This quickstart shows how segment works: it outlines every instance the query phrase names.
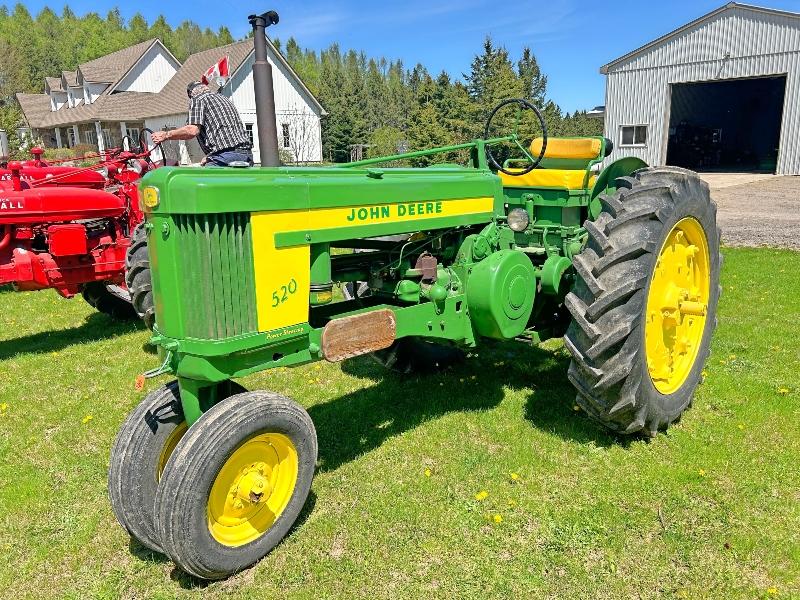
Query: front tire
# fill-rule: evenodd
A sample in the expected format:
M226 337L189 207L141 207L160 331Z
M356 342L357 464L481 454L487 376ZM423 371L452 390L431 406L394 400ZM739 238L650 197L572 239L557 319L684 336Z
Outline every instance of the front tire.
M577 389L577 403L593 418L617 433L654 435L679 419L691 402L710 349L720 291L720 234L716 222L716 207L710 197L708 186L693 172L673 167L648 168L617 180L617 192L600 198L603 210L596 220L584 224L589 236L588 247L575 258L576 282L565 303L573 317L564 341L572 356L568 377Z
M108 480L108 490L112 509L118 521L129 534L147 548L157 552L162 552L160 541L155 529L153 511L157 486L169 457L187 430L180 399L178 382L174 381L153 391L145 397L122 424L111 450ZM224 397L244 392L245 388L234 382L230 381L225 383Z
M204 579L220 579L242 570L261 559L281 541L299 515L309 494L317 460L317 439L313 423L305 410L291 400L270 392L258 391L234 396L208 410L189 430L170 457L158 487L155 504L156 526L164 551L184 571Z

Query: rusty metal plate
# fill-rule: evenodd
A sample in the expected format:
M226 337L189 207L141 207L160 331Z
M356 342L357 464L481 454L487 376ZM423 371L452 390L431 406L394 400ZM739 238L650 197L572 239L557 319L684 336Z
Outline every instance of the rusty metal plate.
M322 351L325 359L331 362L335 362L387 348L394 342L396 335L396 318L393 311L384 309L347 317L332 320L325 326L322 336Z

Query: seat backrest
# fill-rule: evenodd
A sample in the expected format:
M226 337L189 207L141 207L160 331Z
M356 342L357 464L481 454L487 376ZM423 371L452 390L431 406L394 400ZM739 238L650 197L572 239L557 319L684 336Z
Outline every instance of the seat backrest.
M604 158L606 154L606 140L602 137L571 137L557 138L548 138L545 154L538 168L551 169L574 170L586 170L594 163ZM530 150L533 157L538 157L541 152L543 138L535 138L531 144Z

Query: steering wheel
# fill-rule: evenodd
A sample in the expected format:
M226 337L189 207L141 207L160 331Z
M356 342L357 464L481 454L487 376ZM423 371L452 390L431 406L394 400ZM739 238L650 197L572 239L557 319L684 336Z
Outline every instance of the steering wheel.
M166 156L161 142L155 144L153 148L148 151L147 148L147 140L146 135L148 132L151 136L154 132L149 128L143 128L139 134L139 145L137 154L146 152L144 159L151 164L155 164L151 157L152 153L158 148L162 158L162 160L166 165Z
M507 99L495 107L487 120L484 132L484 139L490 139L490 131L493 120L500 110L509 105L518 105L513 143L520 148L529 164L521 170L508 171L501 165L493 154L490 145L486 145L486 153L490 164L499 171L511 176L519 176L527 174L538 166L544 157L547 145L547 130L545 121L539 109L526 99ZM542 131L542 145L538 157L534 158L530 153L519 141L517 135L523 110L532 110L536 116Z

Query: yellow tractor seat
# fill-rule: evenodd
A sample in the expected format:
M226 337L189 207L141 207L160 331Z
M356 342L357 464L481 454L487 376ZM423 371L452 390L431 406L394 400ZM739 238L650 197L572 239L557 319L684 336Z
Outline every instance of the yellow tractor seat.
M537 168L526 174L519 176L514 176L499 172L503 185L507 187L554 187L571 189L580 189L592 187L596 179L596 175L592 174L586 184L583 183L587 172L582 170L548 169Z
M543 159L538 167L524 175L509 175L502 172L498 173L505 187L532 187L565 188L571 190L592 188L597 176L589 170L610 153L611 143L600 137L580 137L578 138L549 138ZM531 144L530 150L533 157L538 157L541 152L543 138L536 138ZM505 168L513 173L524 169Z

